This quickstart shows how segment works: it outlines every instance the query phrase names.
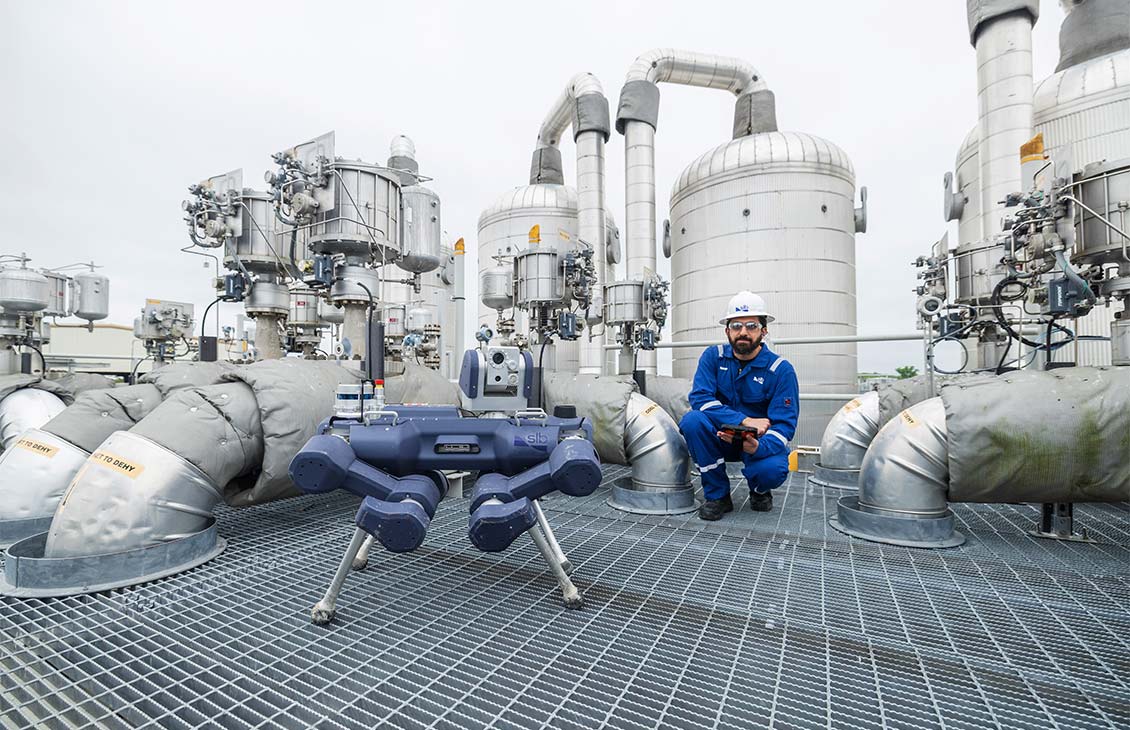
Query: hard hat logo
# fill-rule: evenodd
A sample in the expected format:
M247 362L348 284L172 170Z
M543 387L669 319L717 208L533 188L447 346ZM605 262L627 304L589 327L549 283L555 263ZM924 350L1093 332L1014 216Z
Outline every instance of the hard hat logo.
M724 325L732 318L746 316L754 316L765 317L766 323L771 322L775 319L768 311L764 300L758 295L748 291L741 291L734 295L728 303L725 315L718 321Z

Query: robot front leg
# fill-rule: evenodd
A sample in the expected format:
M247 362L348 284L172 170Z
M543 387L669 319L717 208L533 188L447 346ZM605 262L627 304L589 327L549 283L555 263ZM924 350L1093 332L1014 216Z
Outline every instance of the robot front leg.
M570 609L579 609L583 604L583 597L571 580L565 567L569 561L560 559L560 547L555 551L553 547L556 541L552 536L552 532L544 533L541 526L536 524L527 531L545 560L558 583L562 593L564 605Z
M556 537L540 504L540 500L533 500L533 505L537 520L537 525L544 534L555 559L560 565L566 575L572 575L573 566L563 551Z
M356 557L367 537L367 533L361 527L357 527L340 564L323 598L312 608L311 615L313 623L320 625L328 624L333 618L336 610L336 600L348 575Z

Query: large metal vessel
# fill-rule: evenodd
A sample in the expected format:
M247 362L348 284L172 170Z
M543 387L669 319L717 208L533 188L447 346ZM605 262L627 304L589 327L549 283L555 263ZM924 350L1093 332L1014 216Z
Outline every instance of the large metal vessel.
M849 157L831 142L811 135L789 132L769 132L737 138L710 151L685 168L671 193L672 323L674 341L719 340L723 335L718 321L730 296L745 288L763 295L777 319L770 328L771 337L852 335L856 334L855 233L855 176ZM856 386L856 348L854 344L780 347L780 352L795 365L803 392L851 392ZM806 401L795 443L817 443L839 404ZM674 351L673 372L678 377L692 377L701 352L681 347Z
M247 270L255 272L267 272L285 275L292 274L295 260L303 257L300 237L280 236L281 225L276 216L269 193L244 188L242 192L240 209L238 214L240 219L240 234L234 242L234 252ZM235 269L234 259L229 255L224 258L225 267Z
M440 203L439 197L428 188L416 184L402 189L403 212L404 218L402 227L401 254L396 266L406 271L414 273L424 273L435 270L442 264L441 244L442 240L442 229Z
M1112 3L1092 2L1080 5L1067 4L1068 16L1061 31L1061 60L1059 70L1036 85L1033 101L1034 130L1044 135L1045 152L1054 160L1076 171L1094 163L1130 158L1130 48L1092 56L1086 49L1104 38L1086 23L1088 12L1103 18L1097 11ZM965 201L959 220L959 251L975 249L981 240L978 129L974 128L962 144L957 156L956 185ZM969 257L967 265L959 260L957 284L960 302L968 303L990 291L992 279L984 274L990 263L983 255ZM1076 334L1092 337L1109 337L1114 308L1100 307L1075 322ZM1084 339L1077 342L1079 365L1110 365L1110 345L1104 341Z
M375 260L393 262L399 251L400 181L395 172L379 166L357 160L338 160L334 162L328 187L333 191L334 208L316 213L315 221L307 231L310 247L317 251L325 250L367 257L370 251L375 251Z
M533 184L515 188L501 197L481 214L478 226L479 257L478 266L480 273L500 265L495 257L514 257L531 249L529 234L532 227L539 226L542 243L536 245L551 250L557 250L557 242L576 238L578 230L578 207L576 190L570 186L551 184ZM578 366L578 347L576 342L558 342L556 348L556 369L564 371L575 371ZM497 312L479 303L478 324L494 328ZM526 317L519 311L515 316L517 331L523 333L527 331Z

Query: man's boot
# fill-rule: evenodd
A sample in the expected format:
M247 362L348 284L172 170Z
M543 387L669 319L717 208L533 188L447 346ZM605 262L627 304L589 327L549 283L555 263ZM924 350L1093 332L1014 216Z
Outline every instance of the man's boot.
M771 511L773 504L772 492L759 493L761 492L751 491L750 496L750 507L753 511L762 512L766 512Z
M699 509L699 515L700 519L708 521L717 521L726 513L733 511L733 503L730 495L726 494L722 499L714 500L706 500Z

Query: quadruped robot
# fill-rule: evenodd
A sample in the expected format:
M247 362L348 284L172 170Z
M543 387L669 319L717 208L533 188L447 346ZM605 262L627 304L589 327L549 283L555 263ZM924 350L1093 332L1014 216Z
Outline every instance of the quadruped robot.
M535 375L531 353L515 347L489 347L464 353L459 386L471 405L470 411L455 406L385 405L381 380L339 386L334 416L326 420L291 462L290 477L307 494L344 489L364 498L355 518L357 528L324 597L311 609L314 624L327 624L335 614L336 600L351 569L363 569L374 540L393 553L417 550L448 487L444 471L479 471L471 501L468 532L471 543L484 552L502 552L523 533L528 532L560 585L566 608L580 608L584 599L569 577L572 567L556 539L538 500L554 490L574 497L593 493L602 480L600 461L592 442L592 425L568 406L558 407L553 415L529 406Z

